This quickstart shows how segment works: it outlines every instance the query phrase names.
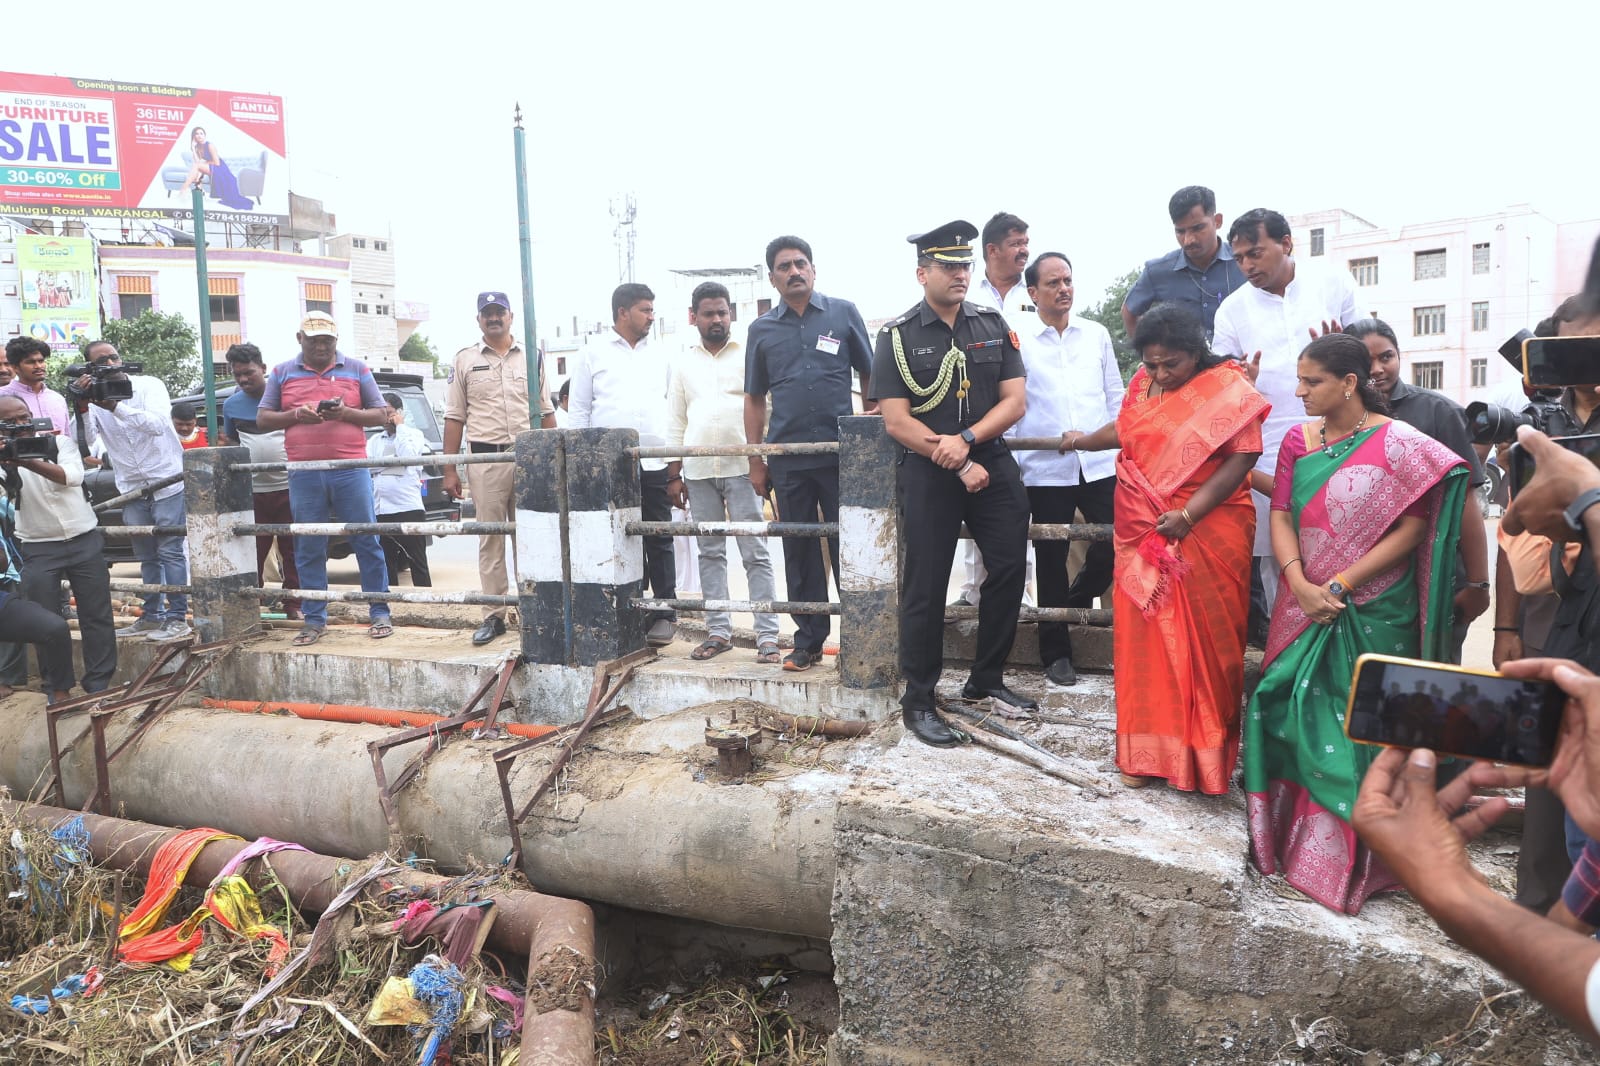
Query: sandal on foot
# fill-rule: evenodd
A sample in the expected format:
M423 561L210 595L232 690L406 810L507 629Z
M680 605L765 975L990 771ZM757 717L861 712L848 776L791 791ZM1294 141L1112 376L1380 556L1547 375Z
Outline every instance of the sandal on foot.
M757 663L770 664L777 664L781 662L781 656L779 646L774 643L760 645L756 658Z
M1139 789L1157 784L1161 780L1155 777L1131 775L1123 773L1119 775L1121 784L1125 787L1131 789Z
M731 649L731 641L726 638L718 636L711 636L701 643L691 652L691 659L699 661L708 660Z
M387 618L382 620L375 621L369 626L368 635L370 639L381 639L386 638L392 635L394 631L392 624Z
M306 626L293 638L292 645L297 646L309 646L321 639L325 631L323 627L315 626Z

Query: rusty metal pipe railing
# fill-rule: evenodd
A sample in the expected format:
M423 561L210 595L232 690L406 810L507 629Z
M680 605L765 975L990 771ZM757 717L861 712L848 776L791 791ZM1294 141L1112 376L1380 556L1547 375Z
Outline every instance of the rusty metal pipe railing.
M633 598L631 604L648 611L721 612L802 614L837 615L842 611L839 604L814 601L761 601Z
M807 442L803 443L791 443L724 445L637 446L624 449L625 454L641 459L663 459L672 460L689 457L769 456L778 455L816 455L837 454L839 449L838 442Z
M425 522L318 523L241 523L230 527L235 536L314 536L371 535L474 536L515 535L516 522Z
M117 495L97 505L92 509L97 513L104 512L145 496L151 495L163 488L183 482L184 474L180 472L157 481L141 488Z
M252 472L281 471L328 471L350 469L447 465L452 466L482 464L513 463L517 460L514 451L483 453L431 453L414 457L355 458L325 460L267 461L233 464L231 469Z
M595 955L592 910L581 902L530 891L509 890L492 894L498 913L485 945L503 953L527 957L532 965L549 958L570 958L581 968L592 968ZM530 1011L524 1018L523 1061L565 1066L594 1063L593 1006L587 988L578 987L579 1010ZM144 876L158 847L180 830L152 824L84 813L91 857L98 864ZM314 913L323 912L347 880L355 859L284 850L270 856L270 865L298 908ZM205 845L188 869L187 883L207 885L227 862L247 846L244 840L218 840ZM61 808L5 800L4 809L46 829L53 829L79 813ZM413 889L435 889L450 879L404 869L393 874L391 880ZM265 882L252 878L244 871L259 890Z
M813 538L834 537L839 535L839 523L707 521L709 522L688 521L680 522L631 521L624 524L624 532L631 536L710 536Z

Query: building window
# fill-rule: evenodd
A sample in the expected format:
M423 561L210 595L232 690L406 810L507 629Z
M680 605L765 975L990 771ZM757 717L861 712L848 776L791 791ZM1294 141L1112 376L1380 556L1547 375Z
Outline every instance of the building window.
M1484 243L1475 243L1472 247L1472 274L1477 275L1490 273L1490 245L1485 241Z
M1310 231L1310 255L1314 257L1324 255L1325 251L1325 231L1321 228L1315 228Z
M304 281L302 285L303 301L303 313L322 312L331 316L333 312L333 284L325 282Z
M1372 286L1378 284L1378 259L1373 257L1358 259L1349 260L1350 271L1358 286Z
M565 356L557 356L557 374L564 376L567 374L567 361Z
M1413 332L1415 336L1439 335L1445 333L1445 308L1442 304L1423 307L1414 308L1414 325Z
M1442 390L1443 372L1443 362L1423 362L1413 364L1412 370L1413 384L1418 387L1433 390Z
M137 318L140 314L154 309L153 276L147 275L117 274L115 278L118 312L117 317L123 319Z
M1414 280L1426 280L1446 277L1446 250L1442 249L1425 251L1414 253L1415 266L1414 273Z
M234 344L242 342L242 303L240 278L209 276L208 283L212 348L214 352L225 351Z
M375 313L379 316L388 316L391 310L390 305L378 304L375 307Z
M362 249L366 249L366 239L357 237L352 239L352 247Z
M387 251L388 247L387 241L381 240L374 240L374 250L379 251Z
M1485 301L1473 302L1471 307L1472 317L1472 323L1471 327L1473 331L1486 331L1489 327L1489 303Z
M355 314L365 314L369 313L369 304L358 302L353 305Z
M1487 387L1488 358L1473 358L1470 362L1470 377L1471 387Z

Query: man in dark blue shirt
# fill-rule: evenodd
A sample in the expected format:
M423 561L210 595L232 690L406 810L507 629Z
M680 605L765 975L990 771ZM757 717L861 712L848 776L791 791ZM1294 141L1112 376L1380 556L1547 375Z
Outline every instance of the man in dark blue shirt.
M1202 186L1188 186L1175 193L1169 201L1169 213L1179 247L1166 254L1147 261L1137 282L1127 294L1121 312L1128 337L1132 336L1138 320L1155 303L1174 302L1192 309L1203 321L1208 342L1212 335L1217 307L1232 292L1247 283L1228 243L1219 237L1224 216L1217 212L1214 192Z
M863 319L853 303L815 292L815 269L809 244L797 236L780 236L765 249L770 281L782 302L752 323L747 333L744 423L748 443L837 442L839 417L853 414L850 370L858 372L862 397L869 395L872 355ZM816 522L820 506L823 522L838 522L839 470L837 455L774 455L769 464L758 457L749 458L751 483L759 496L775 490L778 514L785 521ZM828 592L817 538L785 538L783 544L788 598L793 601L826 601ZM783 660L784 670L805 670L820 659L829 629L829 615L796 615L795 649ZM838 539L827 539L837 588L839 568ZM767 419L767 396L771 397L770 426Z

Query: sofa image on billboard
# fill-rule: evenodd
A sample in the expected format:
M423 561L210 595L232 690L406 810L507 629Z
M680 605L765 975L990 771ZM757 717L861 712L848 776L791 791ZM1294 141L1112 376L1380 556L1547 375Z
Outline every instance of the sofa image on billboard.
M260 205L264 190L268 153L263 150L253 155L224 156L223 160L236 177L240 194L255 200ZM168 196L182 188L193 166L193 153L185 150L182 154L183 166L166 166L162 171L162 180ZM201 181L208 196L214 196L209 175L202 177Z

